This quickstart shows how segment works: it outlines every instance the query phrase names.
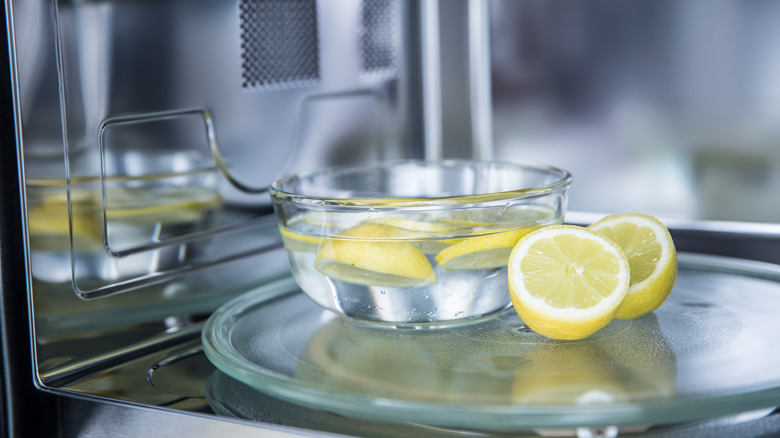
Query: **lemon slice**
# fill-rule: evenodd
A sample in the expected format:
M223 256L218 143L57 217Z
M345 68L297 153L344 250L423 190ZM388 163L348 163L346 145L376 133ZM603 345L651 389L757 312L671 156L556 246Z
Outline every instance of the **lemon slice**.
M613 318L625 298L630 281L630 270L627 258L619 246L602 235L586 228L569 225L553 225L538 230L523 237L511 252L508 265L508 282L511 299L515 309L526 325L536 332L553 339L572 340L588 337L608 324Z
M404 287L413 287L437 283L436 276L430 263L422 251L407 241L397 240L404 238L403 230L385 225L377 224L361 224L325 240L315 259L315 268L323 274L333 279L348 283L369 286Z
M456 228L452 226L405 218L385 217L383 218L373 218L365 220L364 223L369 224L378 224L385 225L397 228L404 231L399 231L399 237L407 239L413 244L426 254L435 254L461 239L440 238L444 235L452 233Z
M445 248L438 253L435 258L436 263L443 268L450 271L461 270L476 270L497 268L506 266L512 249L522 237L539 227L530 227L499 233L467 238Z
M626 213L607 217L593 224L589 228L604 235L619 245L627 256L631 270L631 282L626 299L615 317L621 319L633 319L655 310L668 298L675 284L677 275L677 261L676 250L671 236L665 225L654 217L636 213Z

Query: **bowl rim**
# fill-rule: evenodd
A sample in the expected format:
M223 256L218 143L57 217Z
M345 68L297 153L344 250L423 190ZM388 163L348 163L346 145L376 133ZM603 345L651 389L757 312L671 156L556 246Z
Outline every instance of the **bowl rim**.
M568 189L573 180L572 174L567 170L559 167L541 163L512 162L497 160L452 159L400 159L358 164L331 166L281 177L275 180L268 188L271 198L306 204L327 205L342 207L375 208L423 207L462 204L467 201L476 202L498 201L523 197L535 196ZM347 170L367 170L372 168L401 166L409 164L436 165L446 167L468 164L509 166L521 169L527 169L547 172L560 177L554 182L532 187L481 194L434 197L403 197L370 198L319 196L309 195L287 191L279 187L293 179L304 179Z

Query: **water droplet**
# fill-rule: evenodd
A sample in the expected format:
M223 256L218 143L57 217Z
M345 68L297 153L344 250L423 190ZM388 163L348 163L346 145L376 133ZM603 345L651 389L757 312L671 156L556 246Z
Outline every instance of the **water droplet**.
M386 293L386 291L384 290L380 290L380 293L383 295L387 294Z

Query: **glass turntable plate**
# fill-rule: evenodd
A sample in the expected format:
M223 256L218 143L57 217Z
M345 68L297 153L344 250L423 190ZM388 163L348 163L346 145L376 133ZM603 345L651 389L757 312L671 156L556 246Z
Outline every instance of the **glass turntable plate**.
M211 316L202 333L205 354L222 372L264 393L306 407L354 418L496 432L604 426L637 427L669 425L774 407L780 404L780 266L729 258L680 253L678 279L672 295L657 311L632 321L616 320L588 339L577 341L552 341L527 329L512 309L475 324L426 330L392 329L349 323L318 307L299 290L291 278L274 283L230 301Z

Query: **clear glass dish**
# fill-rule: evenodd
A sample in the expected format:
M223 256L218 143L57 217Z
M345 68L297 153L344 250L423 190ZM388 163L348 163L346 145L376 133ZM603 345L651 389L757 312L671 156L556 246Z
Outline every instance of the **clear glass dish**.
M670 299L656 311L632 321L617 320L584 341L552 341L528 330L511 308L479 323L432 330L392 329L355 324L313 304L289 279L261 288L226 304L208 320L202 335L205 354L222 372L264 393L303 406L353 418L492 432L519 432L528 430L615 426L625 428L672 425L780 406L780 399L780 266L734 259L682 253L679 259L679 278Z
M270 192L293 274L304 293L322 307L356 320L400 326L432 326L473 321L507 308L510 302L506 278L506 264L511 249L521 236L540 226L562 222L566 210L567 194L572 178L568 171L548 166L462 160L434 161L406 160L354 167L333 168L284 178L271 185Z

